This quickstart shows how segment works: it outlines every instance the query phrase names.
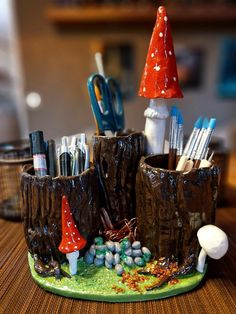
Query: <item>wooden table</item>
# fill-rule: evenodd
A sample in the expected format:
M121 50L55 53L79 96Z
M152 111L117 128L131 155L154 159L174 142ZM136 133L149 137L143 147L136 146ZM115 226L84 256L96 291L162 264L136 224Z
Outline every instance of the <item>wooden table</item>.
M153 301L129 303L112 303L84 301L66 298L46 292L35 284L30 274L27 259L27 250L24 238L22 224L0 220L0 313L8 314L17 313L80 313L80 310L83 314L104 313L180 313L236 313L236 186L235 182L231 179L235 177L236 169L235 165L236 155L230 162L230 172L229 181L230 201L228 207L220 208L217 211L216 225L222 228L228 234L230 246L226 255L220 260L210 260L207 274L205 279L199 287L192 291L185 294L170 298L157 301Z

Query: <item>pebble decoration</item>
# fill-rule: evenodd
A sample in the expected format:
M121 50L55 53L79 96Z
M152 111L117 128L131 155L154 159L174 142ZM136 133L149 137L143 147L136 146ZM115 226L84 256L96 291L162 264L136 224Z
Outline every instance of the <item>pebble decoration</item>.
M146 247L142 247L140 241L134 241L132 244L129 239L126 238L119 242L108 241L104 242L102 237L96 237L94 240L94 244L92 244L84 256L84 260L87 264L91 265L93 264L98 267L104 266L108 269L112 269L114 266L116 273L120 276L124 271L124 265L131 267L135 265L142 267L146 265L146 262L149 262L151 258L151 254L150 250Z

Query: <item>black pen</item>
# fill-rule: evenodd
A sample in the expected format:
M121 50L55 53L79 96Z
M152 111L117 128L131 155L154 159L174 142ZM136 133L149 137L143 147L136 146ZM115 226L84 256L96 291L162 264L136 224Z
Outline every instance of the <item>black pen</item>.
M61 140L61 147L59 159L60 171L60 175L65 176L70 176L71 174L71 156L68 149L68 137L64 136Z
M33 164L36 177L37 176L43 176L47 175L47 171L46 154L43 132L39 130L30 133L29 136L31 152L33 156Z
M56 177L57 175L56 158L56 157L55 141L52 139L51 139L47 141L47 148L46 152L47 162L48 174L52 176L52 177Z

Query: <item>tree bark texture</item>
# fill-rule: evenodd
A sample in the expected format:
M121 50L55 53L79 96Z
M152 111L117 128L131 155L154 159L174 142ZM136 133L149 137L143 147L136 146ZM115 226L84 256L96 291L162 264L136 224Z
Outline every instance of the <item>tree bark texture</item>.
M215 166L208 168L194 169L188 173L166 170L168 162L168 155L154 155L142 158L140 162L138 172L136 179L136 207L138 231L138 236L143 245L147 246L156 257L169 257L173 255L182 261L191 254L198 254L199 248L196 234L198 229L203 225L214 223L219 179L219 169Z
M35 254L45 263L52 259L62 262L66 257L58 251L58 247L61 240L61 204L62 196L67 195L73 216L80 232L87 240L89 245L98 233L101 223L99 208L99 191L98 180L93 166L78 176L64 177L57 177L53 178L49 176L39 177L32 175L32 168L22 174L21 184L22 198L22 217L26 241L31 254Z
M94 164L98 172L101 189L101 194L103 197L102 204L106 209L111 219L112 223L117 223L125 218L130 219L135 217L136 198L135 195L135 180L139 161L142 155L144 155L145 145L145 138L143 133L130 133L132 134L113 137L101 136L93 136L93 152Z

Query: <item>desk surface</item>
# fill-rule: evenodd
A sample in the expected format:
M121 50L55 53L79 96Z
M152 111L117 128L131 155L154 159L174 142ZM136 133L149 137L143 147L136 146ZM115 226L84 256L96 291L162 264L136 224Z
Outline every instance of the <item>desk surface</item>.
M229 192L231 201L227 207L217 209L216 225L223 229L228 234L229 240L229 250L223 259L219 260L210 260L207 274L205 279L199 287L192 291L185 294L170 298L157 301L153 301L130 303L111 303L87 301L66 298L46 292L35 284L30 274L27 259L27 250L23 233L23 228L21 224L0 220L0 313L48 313L79 313L81 312L90 314L109 313L202 313L236 313L236 201L236 189L235 182L232 177L235 173L234 160L231 159L230 166Z

